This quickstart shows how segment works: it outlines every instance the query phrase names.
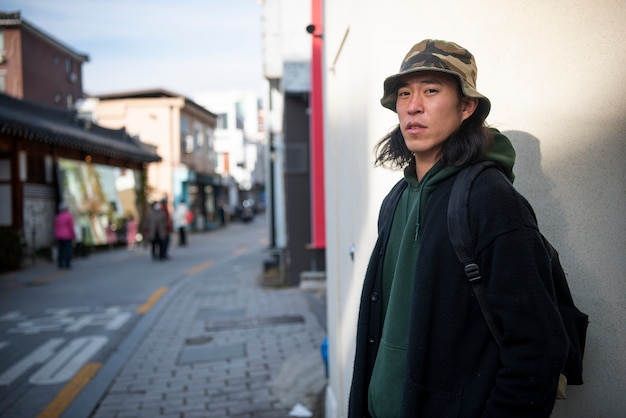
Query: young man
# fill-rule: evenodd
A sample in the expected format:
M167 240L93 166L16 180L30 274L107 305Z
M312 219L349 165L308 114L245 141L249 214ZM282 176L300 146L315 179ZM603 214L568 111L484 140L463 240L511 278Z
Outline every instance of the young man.
M403 60L399 73L388 77L384 83L383 106L397 113L400 125L377 144L376 164L404 170L404 178L393 188L380 207L379 234L365 277L358 324L356 352L348 417L548 417L554 405L559 375L567 356L568 345L564 328L546 282L550 277L550 261L542 242L532 210L526 201L496 169L485 170L475 181L470 193L469 220L478 253L477 260L486 283L486 298L503 336L500 347L493 339L450 241L447 226L447 206L454 177L462 167L481 160L494 160L512 182L515 153L508 139L495 130L486 127L485 120L490 110L490 101L476 90L477 69L473 55L457 44L436 40L424 40L413 47Z

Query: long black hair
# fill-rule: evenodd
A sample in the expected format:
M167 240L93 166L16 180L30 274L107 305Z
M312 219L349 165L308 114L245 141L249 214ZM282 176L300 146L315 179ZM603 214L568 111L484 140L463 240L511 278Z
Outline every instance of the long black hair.
M443 144L439 154L442 164L450 166L462 166L479 160L492 148L494 137L493 131L486 125L486 118L488 114L488 108L483 101L479 101L478 105L473 114L462 123L458 130L453 133ZM411 165L415 165L415 159L411 151L407 147L399 126L399 124L376 144L374 151L376 156L375 165L394 169L402 169ZM458 88L459 99L463 101L466 97L461 92L460 84Z

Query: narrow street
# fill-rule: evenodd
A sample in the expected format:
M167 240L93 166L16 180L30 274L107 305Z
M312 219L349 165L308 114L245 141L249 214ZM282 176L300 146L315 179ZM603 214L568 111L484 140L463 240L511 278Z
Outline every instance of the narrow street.
M20 271L0 275L0 416L5 417L285 417L296 404L314 410L325 385L324 364L319 350L325 335L323 320L313 313L324 303L323 296L313 295L296 288L271 288L262 286L263 263L267 248L267 227L264 215L258 215L252 223L232 223L225 229L190 235L188 247L178 247L173 234L169 261L153 261L147 248L109 250L74 259L72 270L58 270L55 265L41 261Z

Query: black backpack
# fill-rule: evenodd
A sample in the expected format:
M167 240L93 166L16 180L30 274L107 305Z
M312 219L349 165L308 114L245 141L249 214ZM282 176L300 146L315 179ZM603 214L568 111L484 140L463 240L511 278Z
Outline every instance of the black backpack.
M465 274L472 286L474 293L484 317L495 340L500 346L501 332L496 326L486 301L484 293L484 286L479 267L476 262L473 241L469 228L468 207L469 194L472 183L479 173L490 167L498 167L495 162L483 161L467 167L463 169L458 173L453 185L448 205L448 224L450 239L457 255L465 270ZM551 268L557 306L569 339L569 353L562 374L566 377L568 385L582 385L582 367L588 321L588 315L580 311L574 304L564 271L560 263L558 253L542 234L542 239L551 259ZM497 170L506 177L499 169Z

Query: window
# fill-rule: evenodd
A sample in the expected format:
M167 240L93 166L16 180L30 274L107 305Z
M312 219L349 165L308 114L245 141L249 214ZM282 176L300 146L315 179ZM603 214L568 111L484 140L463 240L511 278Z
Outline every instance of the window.
M11 184L0 184L0 201L5 202L0 208L0 226L11 226L12 222L12 203Z
M181 115L180 122L180 143L181 153L186 153L187 151L187 147L186 145L187 141L187 137L189 130L189 122L187 118L182 116Z
M45 160L38 156L29 153L27 156L27 161L26 165L27 169L27 181L30 183L46 183L46 177Z
M11 159L3 155L3 156L0 157L0 182L7 181L7 182L11 180Z
M213 158L214 152L214 143L213 130L209 128L205 131L206 140L207 144L206 150L206 154L209 158Z
M183 137L188 133L189 127L189 122L187 118L182 116L181 117L180 123L181 129L181 137Z
M73 69L73 63L71 58L69 57L67 57L65 61L66 70L66 74L71 74Z
M6 90L6 74L4 71L0 71L0 92L5 92Z
M54 161L52 156L47 154L44 158L44 167L45 179L45 183L50 184L52 184L54 179L53 175L54 165Z
M191 134L187 134L185 137L184 144L184 152L187 153L193 153L194 148L193 147L194 139L192 135Z
M207 145L209 148L213 148L214 146L214 133L213 129L209 128L207 128L205 133L207 140Z
M10 226L12 223L12 197L10 179L11 181L11 158L7 155L0 154L0 201L4 203L0 207L0 226Z
M203 147L204 139L204 137L203 128L201 124L197 122L195 122L193 127L194 129L194 139L193 150L195 150Z
M74 104L73 99L73 98L72 94L68 94L66 98L67 107L68 109L72 109Z
M245 115L244 107L244 103L242 102L237 102L235 106L236 108L236 128L239 129L244 129L244 113Z
M228 129L228 116L226 113L222 113L217 116L217 124L216 128L219 129L224 129L224 130Z

